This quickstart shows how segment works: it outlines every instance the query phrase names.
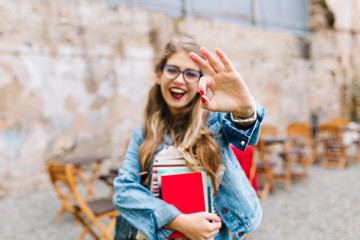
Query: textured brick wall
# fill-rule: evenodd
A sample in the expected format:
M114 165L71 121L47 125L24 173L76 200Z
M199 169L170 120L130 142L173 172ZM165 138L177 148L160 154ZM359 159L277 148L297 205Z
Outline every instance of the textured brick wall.
M122 6L118 8L109 8L105 3L95 0L72 1L68 0L49 1L33 0L2 0L0 4L0 133L0 196L44 186L48 182L44 164L50 158L87 153L98 154L108 154L111 158L107 165L119 165L123 156L124 144L134 127L141 123L143 109L149 88L153 83L152 62L161 46L172 33L179 31L194 35L200 42L212 50L216 47L222 48L229 56L246 81L252 93L259 103L268 108L265 123L277 125L282 135L288 122L295 121L310 121L310 111L318 111L321 121L344 115L349 116L354 112L353 95L360 96L353 86L359 87L360 51L359 25L349 21L346 14L350 12L354 20L358 18L359 9L351 5L340 9L335 1L313 1L311 10L313 34L307 38L300 38L288 33L245 27L235 23L193 18L172 19L160 13L150 12L144 9ZM327 15L336 20L330 24ZM358 1L349 1L356 5Z

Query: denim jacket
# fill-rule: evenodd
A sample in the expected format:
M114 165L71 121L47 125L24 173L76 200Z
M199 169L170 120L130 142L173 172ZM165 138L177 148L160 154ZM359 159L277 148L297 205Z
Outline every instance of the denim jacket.
M262 209L255 191L249 182L239 163L229 145L230 143L241 150L245 150L248 144L256 146L259 135L260 124L264 117L265 113L265 109L257 104L257 119L254 125L247 129L242 129L238 128L236 123L232 122L229 113L224 113L210 112L207 121L208 127L215 133L214 138L220 148L221 152L222 162L225 166L225 171L222 177L218 192L214 200L214 206L217 212L222 219L223 223L219 233L215 237L216 240L223 240L230 239L229 230L233 233L235 239L241 239L247 234L255 230L262 218ZM122 166L119 170L119 175L114 181L115 192L114 193L113 202L120 214L117 218L115 240L135 239L136 233L138 229L151 240L160 239L165 239L174 231L163 227L181 213L175 206L166 203L162 200L153 196L149 190L149 186L145 187L140 182L142 178L138 175L141 171L139 161L138 150L144 139L142 128L138 127L134 131L127 151L125 160ZM168 147L171 142L170 136L166 136L163 143L158 149L158 151Z

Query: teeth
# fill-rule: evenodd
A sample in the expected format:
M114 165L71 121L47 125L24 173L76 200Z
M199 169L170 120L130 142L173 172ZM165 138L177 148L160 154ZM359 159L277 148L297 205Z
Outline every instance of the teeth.
M174 89L170 89L171 92L179 94L183 94L186 92L184 90L176 88L172 88Z

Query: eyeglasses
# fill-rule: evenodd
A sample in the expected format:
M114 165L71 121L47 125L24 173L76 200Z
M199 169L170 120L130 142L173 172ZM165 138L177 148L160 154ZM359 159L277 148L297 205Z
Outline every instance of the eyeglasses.
M179 75L181 72L183 75L183 77L186 82L190 83L194 83L198 82L202 74L201 72L193 69L187 69L183 71L180 70L179 67L172 65L163 65L162 68L162 72L164 75L168 80L172 80L176 79Z

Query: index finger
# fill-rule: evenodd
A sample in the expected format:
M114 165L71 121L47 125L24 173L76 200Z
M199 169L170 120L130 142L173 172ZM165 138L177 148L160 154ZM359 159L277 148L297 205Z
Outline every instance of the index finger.
M221 49L217 48L216 47L215 52L220 59L224 66L227 71L230 72L234 70L233 66L231 62Z
M189 55L189 58L193 61L202 69L210 76L214 76L216 73L212 66L204 59L200 57L200 56L193 52L192 51Z
M220 73L224 71L227 71L224 67L223 63L218 60L214 55L210 53L208 49L204 47L201 47L200 50L201 54L205 57L207 61L215 71L215 72Z

